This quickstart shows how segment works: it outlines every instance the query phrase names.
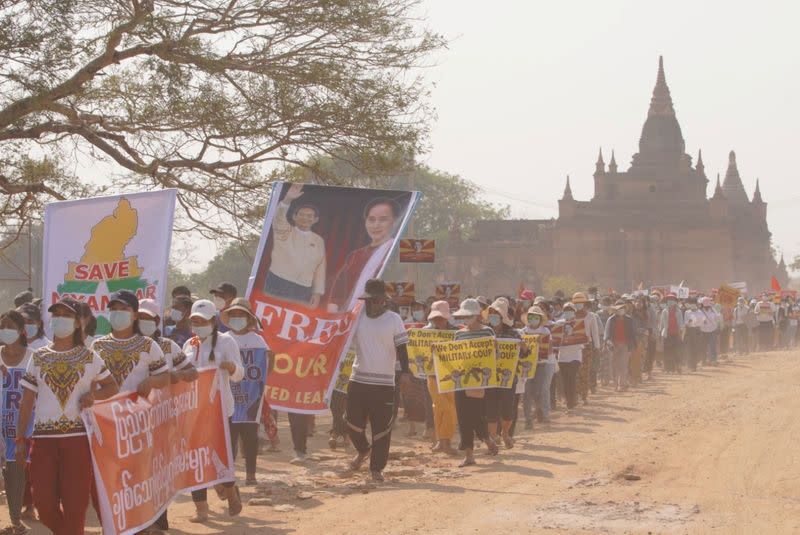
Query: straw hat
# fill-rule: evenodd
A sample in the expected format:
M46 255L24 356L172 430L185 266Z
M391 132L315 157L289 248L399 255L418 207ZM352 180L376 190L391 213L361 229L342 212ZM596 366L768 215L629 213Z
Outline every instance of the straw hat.
M230 312L236 310L241 311L246 313L248 317L248 321L251 321L257 324L257 320L253 313L249 302L243 298L237 298L232 300L231 304L220 313L220 318L226 326L229 322Z
M547 317L547 316L543 310L538 306L534 306L536 305L530 307L527 311L526 315L538 315L543 317L543 318Z
M512 318L509 315L509 305L508 301L504 298L498 298L490 305L490 309L494 310L500 314L503 323L508 326L513 326L514 322Z
M575 292L572 297L572 303L576 304L581 303L588 303L588 299L586 295L582 292Z

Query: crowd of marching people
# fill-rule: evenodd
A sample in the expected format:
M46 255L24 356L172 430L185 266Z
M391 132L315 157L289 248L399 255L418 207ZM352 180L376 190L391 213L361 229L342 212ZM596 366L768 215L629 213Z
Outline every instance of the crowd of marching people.
M679 298L675 293L640 290L627 294L600 295L595 287L572 295L536 296L529 290L490 299L483 296L470 297L457 304L431 298L402 308L392 301L382 280L368 280L361 296L363 310L352 341L356 354L346 394L335 390L330 403L332 422L328 444L333 449L351 446L356 450L349 469L357 470L368 461L371 478L381 482L401 406L411 437L421 426L433 452L452 455L462 452L461 468L475 464L476 439L493 455L513 447L520 408L525 431L538 423L547 425L560 404L569 412L591 402L591 396L600 386L625 391L651 379L657 368L668 374L687 373L737 355L796 347L800 302L790 295L761 294L756 300L741 296L734 307L722 308L712 294ZM143 395L172 383L195 381L198 368L213 366L223 371L223 407L230 418L234 402L229 384L243 380L242 352L256 347L268 350L248 301L238 296L235 285L226 282L211 290L210 299L199 298L186 287L174 288L169 310L124 289L113 293L108 302L111 333L97 337L95 316L86 304L66 297L49 306L51 340L46 339L40 300L27 291L16 297L14 307L0 315L0 370L3 374L4 406L14 406L11 425L3 425L3 476L11 525L0 534L22 534L28 530L23 521L37 518L56 534L82 533L88 504L98 509L90 450L80 411L123 390ZM435 376L413 377L409 369L407 328L454 330L455 341L490 337L520 340L520 356L530 354L524 336L538 335L536 374L507 388L494 387L439 393ZM241 447L245 468L245 485L255 485L258 454L263 440L271 451L278 450L277 415L265 400L260 423L229 423L234 458ZM307 463L308 437L314 433L315 419L310 415L288 413L294 464ZM227 503L228 514L235 516L243 510L238 485L232 481L215 487L216 494ZM209 520L207 488L191 492L196 511L192 522ZM554 333L579 321L582 338L554 337ZM148 532L170 529L166 510ZM8 404L5 396L21 392L18 403Z

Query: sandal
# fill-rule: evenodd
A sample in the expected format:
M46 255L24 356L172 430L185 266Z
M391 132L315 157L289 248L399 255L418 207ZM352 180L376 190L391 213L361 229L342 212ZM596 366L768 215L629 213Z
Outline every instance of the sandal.
M369 449L363 453L358 453L356 457L349 463L349 467L351 471L358 471L363 464L365 460L370 456L371 449Z
M474 459L470 460L465 459L460 463L457 466L460 468L462 468L476 465L476 461Z
M486 441L485 442L491 456L496 456L499 452L499 448L492 438L491 437Z
M234 487L228 489L228 516L235 516L239 515L243 508L243 507L238 486L234 485Z

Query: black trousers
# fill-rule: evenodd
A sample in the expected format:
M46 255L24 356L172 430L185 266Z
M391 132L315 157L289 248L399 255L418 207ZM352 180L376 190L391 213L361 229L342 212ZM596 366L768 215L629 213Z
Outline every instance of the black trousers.
M246 470L246 475L253 475L256 471L256 464L258 452L258 422L247 422L235 423L231 422L229 425L231 438L232 451L234 460L237 458L239 437L242 438Z
M395 388L388 385L370 385L351 381L349 384L345 416L351 441L358 452L364 454L371 449L370 458L370 471L382 471L387 463L390 446L393 421ZM372 434L372 445L367 441L366 432L367 421L370 425Z
M10 520L15 523L20 521L24 498L26 483L26 465L13 461L7 461L2 471L6 492L6 498L8 506ZM21 457L25 453L17 451L17 455Z
M759 337L758 336L759 344L759 351L771 351L773 348L773 336L774 328L772 322L760 322L758 327Z
M509 421L513 420L514 414L515 388L502 388L496 387L485 389L485 398L486 417L487 423L497 424L500 420Z
M577 404L577 384L578 376L581 365L581 361L571 361L569 362L559 362L559 373L562 378L563 387L567 408L570 409L574 408Z
M481 440L488 440L488 431L486 417L486 407L485 398L475 398L467 397L464 391L456 391L454 396L458 423L461 440L459 450L474 449L474 443L476 435Z
M653 365L655 357L656 349L656 340L652 336L648 338L645 356L643 370L646 373L651 373L653 369Z
M288 413L288 418L290 426L290 430L293 446L295 452L304 454L307 453L307 443L309 423L311 416L306 414Z
M344 437L347 433L347 426L344 417L348 394L334 390L331 397L330 408L332 419L332 428L329 434L335 438Z
M695 371L697 368L697 364L702 360L705 353L704 350L704 341L702 333L698 327L691 327L686 329L686 334L685 336L687 348L687 365L690 370Z
M677 372L680 368L680 363L682 346L682 342L680 336L667 336L664 340L664 370L668 372Z

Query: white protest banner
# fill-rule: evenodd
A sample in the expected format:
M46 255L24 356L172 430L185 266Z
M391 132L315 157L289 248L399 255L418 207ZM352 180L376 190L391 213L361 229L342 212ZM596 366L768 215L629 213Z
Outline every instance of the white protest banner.
M176 195L176 189L158 191L58 202L46 205L44 219L43 270L43 309L45 325L48 325L47 308L62 297L71 297L88 304L97 319L97 335L108 334L111 330L106 311L110 293L124 289L135 292L140 299L150 298L163 305L167 281L167 269L170 250Z

